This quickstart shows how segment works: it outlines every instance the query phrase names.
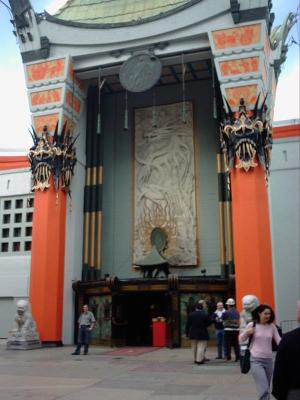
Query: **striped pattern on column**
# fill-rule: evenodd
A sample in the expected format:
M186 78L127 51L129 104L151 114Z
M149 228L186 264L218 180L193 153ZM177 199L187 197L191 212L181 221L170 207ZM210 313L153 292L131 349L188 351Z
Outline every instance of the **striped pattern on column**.
M102 212L102 187L103 165L103 135L97 133L97 115L98 93L98 89L94 87L89 89L87 103L87 121L86 144L86 175L84 199L84 239L83 260L82 281L88 281L100 279L101 273L101 258Z
M220 146L218 146L217 161L217 166L219 194L219 221L220 243L220 251L221 273L222 277L227 277L229 273L234 273L233 243L232 223L231 204L231 199L230 184L227 165L225 155L221 151Z
M223 154L223 171L225 183L224 187L225 193L225 199L226 221L227 250L229 274L234 274L235 271L234 264L233 237L232 213L232 204L231 191L230 176L228 172L228 168L227 161L225 154Z
M219 199L218 203L219 213L219 218L220 252L221 274L223 278L226 276L227 269L226 264L226 248L225 225L225 221L224 204L225 200L224 179L224 175L222 165L222 156L218 148L217 159L217 163L218 185L218 189Z

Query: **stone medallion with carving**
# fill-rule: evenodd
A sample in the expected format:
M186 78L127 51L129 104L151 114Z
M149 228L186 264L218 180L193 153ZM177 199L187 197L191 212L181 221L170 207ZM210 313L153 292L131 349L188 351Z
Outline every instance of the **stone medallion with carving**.
M120 81L123 87L127 90L131 92L142 92L147 90L154 86L159 79L161 74L161 64L158 58L153 55L146 53L141 53L133 56L128 59L122 66L119 73Z

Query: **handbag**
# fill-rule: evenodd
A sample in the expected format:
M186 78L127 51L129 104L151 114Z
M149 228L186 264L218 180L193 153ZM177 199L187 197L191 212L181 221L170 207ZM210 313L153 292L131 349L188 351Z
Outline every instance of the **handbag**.
M250 368L250 351L248 347L245 351L244 356L243 354L240 358L240 365L241 373L246 374L249 372Z
M249 338L248 342L247 347L244 354L240 356L240 365L241 373L246 374L249 372L250 368L250 357L251 355L249 347L253 338L253 333ZM255 326L255 321L253 324L253 329Z

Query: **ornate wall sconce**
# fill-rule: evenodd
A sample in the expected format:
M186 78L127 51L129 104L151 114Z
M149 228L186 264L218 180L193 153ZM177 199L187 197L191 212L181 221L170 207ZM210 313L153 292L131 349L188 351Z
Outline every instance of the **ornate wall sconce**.
M60 186L66 192L70 192L71 179L74 173L74 168L77 161L74 145L78 135L74 140L70 132L71 131L66 132L66 122L64 125L61 134L58 136L58 124L57 122L54 135L52 138L48 132L47 126L44 126L41 137L37 135L34 129L30 133L32 137L34 145L30 149L28 156L31 168L33 182L32 191L39 190L43 191L50 187L50 179L52 175L55 189L58 193Z
M225 99L229 111L225 115L224 120L220 127L220 136L221 148L226 157L227 163L227 172L230 172L234 165L236 168L243 169L247 172L258 165L257 160L265 170L266 180L268 177L271 157L272 141L272 133L267 114L267 108L265 104L266 98L264 100L262 106L258 110L259 96L258 97L253 111L247 111L245 104L244 99L240 99L239 112L233 113L227 101Z

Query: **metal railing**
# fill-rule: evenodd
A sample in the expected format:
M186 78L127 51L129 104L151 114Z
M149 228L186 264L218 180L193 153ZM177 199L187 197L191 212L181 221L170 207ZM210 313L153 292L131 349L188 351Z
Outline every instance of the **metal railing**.
M283 334L288 332L298 327L299 327L300 323L296 320L284 320L280 322L280 326Z

